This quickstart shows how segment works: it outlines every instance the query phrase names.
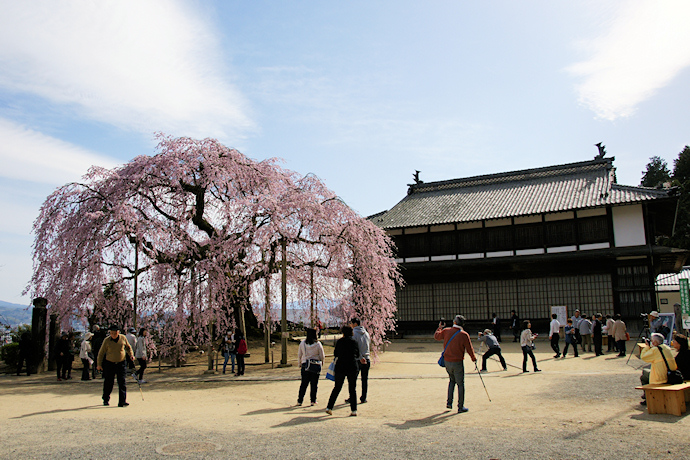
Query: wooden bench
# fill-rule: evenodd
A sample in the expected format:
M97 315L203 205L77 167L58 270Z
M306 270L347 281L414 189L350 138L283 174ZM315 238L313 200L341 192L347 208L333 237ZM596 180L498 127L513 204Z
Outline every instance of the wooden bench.
M690 380L680 384L673 385L663 384L649 384L642 386L636 387L636 389L644 390L646 398L648 413L653 414L664 413L679 416L686 412L686 402L690 402Z

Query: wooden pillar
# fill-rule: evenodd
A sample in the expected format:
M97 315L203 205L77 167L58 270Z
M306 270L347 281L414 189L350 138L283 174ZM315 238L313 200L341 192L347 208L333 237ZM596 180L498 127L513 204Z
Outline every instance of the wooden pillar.
M31 345L30 372L35 373L43 372L46 370L45 353L47 310L47 299L39 297L33 300L34 307L32 313Z
M281 359L281 366L287 366L287 346L289 334L287 330L287 265L287 243L284 237L281 241L282 256L281 267L281 346L282 350Z

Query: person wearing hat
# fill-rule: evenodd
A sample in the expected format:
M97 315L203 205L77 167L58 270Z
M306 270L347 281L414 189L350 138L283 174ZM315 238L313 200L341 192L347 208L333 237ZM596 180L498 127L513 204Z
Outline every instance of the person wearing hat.
M133 362L134 356L133 350L125 336L119 333L119 329L115 324L109 327L109 336L104 340L98 355L97 364L98 370L103 370L103 374L104 382L102 399L105 406L109 406L110 395L114 385L114 380L117 375L119 394L118 407L124 407L129 405L126 401L126 371L127 361Z
M479 341L482 342L482 341L486 343L488 351L483 354L482 363L482 367L481 372L487 372L487 359L493 355L497 355L503 368L503 371L507 371L507 366L501 352L501 348L497 338L495 336L490 329L485 329L483 333L479 332Z
M93 363L93 357L91 340L94 335L90 332L86 332L83 339L81 344L79 356L83 364L83 368L81 380L83 381L87 381L91 379L90 374L90 369Z

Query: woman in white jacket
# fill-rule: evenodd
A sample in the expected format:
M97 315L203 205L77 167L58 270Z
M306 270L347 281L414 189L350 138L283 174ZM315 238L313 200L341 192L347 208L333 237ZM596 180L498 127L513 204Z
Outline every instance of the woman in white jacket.
M312 406L316 404L318 382L321 368L325 359L324 348L317 338L317 333L315 329L306 328L307 335L306 339L301 342L298 349L298 359L301 369L301 384L299 389L297 405L302 405L308 384L311 385L310 398Z

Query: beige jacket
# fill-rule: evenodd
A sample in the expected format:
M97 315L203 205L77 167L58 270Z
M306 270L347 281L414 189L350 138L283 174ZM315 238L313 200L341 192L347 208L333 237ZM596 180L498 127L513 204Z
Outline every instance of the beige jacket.
M611 335L613 335L615 340L617 341L622 340L626 340L626 335L627 329L625 323L621 320L616 320L614 323L613 327L613 331Z
M104 359L114 363L119 363L125 360L126 356L129 356L132 360L134 357L133 351L127 339L123 334L119 334L118 339L114 340L109 336L104 340L98 354L97 365L102 367Z

